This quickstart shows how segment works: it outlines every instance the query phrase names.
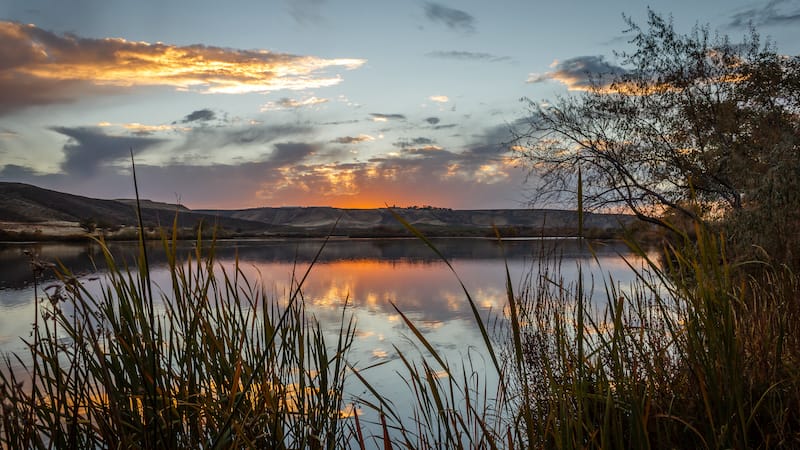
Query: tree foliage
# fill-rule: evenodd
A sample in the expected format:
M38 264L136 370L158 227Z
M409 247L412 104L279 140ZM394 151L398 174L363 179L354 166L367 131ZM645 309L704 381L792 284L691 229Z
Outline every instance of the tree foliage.
M771 232L800 236L800 88L800 57L780 55L771 43L763 43L754 29L736 44L726 36L711 33L708 27L697 26L688 34L677 33L671 21L651 11L645 28L625 18L633 50L617 53L623 69L611 74L591 74L591 85L579 94L560 97L551 103L538 103L526 98L530 114L514 130L513 149L537 176L534 201L549 201L575 198L577 172L582 170L584 206L589 209L629 210L644 220L664 225L664 213L673 212L707 222L728 223L732 233L759 245L765 243L755 237Z
M79 220L79 225L82 229L88 233L91 233L95 231L97 227L97 221L92 217L87 217Z

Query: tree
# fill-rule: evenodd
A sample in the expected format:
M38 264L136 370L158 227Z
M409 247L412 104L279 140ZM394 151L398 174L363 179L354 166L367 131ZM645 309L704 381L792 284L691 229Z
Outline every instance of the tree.
M628 210L647 222L665 225L664 216L669 211L708 223L733 223L732 232L755 236L758 227L774 227L773 215L782 214L781 226L792 228L780 233L800 234L800 57L779 55L770 43L762 44L754 29L739 43L732 43L727 36L712 35L707 27L697 27L687 35L677 34L671 22L650 10L646 29L625 18L634 50L618 53L623 68L612 73L592 73L590 86L579 94L560 97L551 103L537 103L526 98L530 115L515 128L511 149L538 175L534 201L575 199L577 172L581 170L583 178L583 201L586 209Z
M97 226L96 220L92 217L86 217L88 218L83 218L79 220L79 225L82 229L88 233L92 233L96 230Z

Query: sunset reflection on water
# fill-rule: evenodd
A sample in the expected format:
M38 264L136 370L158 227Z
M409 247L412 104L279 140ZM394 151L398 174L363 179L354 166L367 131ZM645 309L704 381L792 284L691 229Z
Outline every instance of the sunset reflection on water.
M464 295L455 277L445 265L437 261L422 262L399 260L392 261L370 260L344 260L340 261L317 263L303 286L304 297L307 305L320 312L331 309L339 311L347 298L353 308L376 313L394 314L393 302L402 312L417 314L422 321L445 321L463 317L467 310ZM500 306L497 295L505 293L500 290L489 287L497 283L499 273L484 261L479 263L465 261L457 263L459 275L464 278L478 304L486 308ZM239 265L249 279L255 279L260 274L271 274L267 282L280 294L288 292L292 271L299 269L291 263L246 261L242 260Z
M301 299L305 302L307 316L316 319L332 346L344 323L352 316L356 323L356 337L347 359L354 368L365 369L363 375L372 381L376 389L394 399L401 410L404 401L410 401L406 386L397 373L404 371L397 352L413 359L426 353L397 311L407 316L444 358L457 365L468 358L484 373L488 384L496 382L481 335L459 279L463 282L483 319L488 319L490 333L502 347L501 334L495 334L491 324L502 324L507 295L505 284L507 266L513 287L518 293L528 275L536 272L544 254L560 261L562 277L568 282L576 279L579 264L584 274L599 281L610 274L619 285L633 282L634 276L621 255L626 255L634 264L641 263L620 244L595 244L594 254L574 241L507 241L502 248L492 240L451 239L437 241L437 246L448 258L458 276L420 240L373 240L341 239L328 242L303 283ZM21 339L28 337L33 319L33 293L23 249L32 250L43 258L58 259L86 278L94 271L89 255L98 256L97 249L87 244L60 244L8 245L0 246L0 267L4 276L0 290L0 351L20 351L23 347ZM268 298L280 301L288 299L297 280L301 279L322 244L321 240L260 241L219 242L216 250L218 267L231 275L237 260L242 274L266 292ZM151 255L152 278L160 292L170 292L170 278L165 260L154 245ZM115 243L110 247L120 260L134 261L135 244ZM363 395L364 389L351 377L349 386L352 395ZM191 243L182 243L184 255L192 251Z

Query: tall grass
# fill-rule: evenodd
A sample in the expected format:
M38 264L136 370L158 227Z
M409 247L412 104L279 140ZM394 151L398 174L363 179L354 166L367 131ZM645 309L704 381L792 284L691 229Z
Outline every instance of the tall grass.
M411 411L401 411L369 381L369 368L356 368L346 357L356 332L344 305L339 336L329 343L312 317L306 315L302 287L314 264L296 277L285 299L268 295L260 281L247 279L237 262L226 269L216 263L213 244L198 237L194 253L179 256L174 235L163 238L171 278L164 291L153 291L143 253L134 269L119 263L100 240L108 273L99 293L84 286L66 267L59 267L59 287L47 290L48 306L42 310L30 344L30 364L18 355L7 356L0 374L0 446L7 448L321 448L800 448L800 279L788 268L762 265L747 271L727 261L722 239L699 227L693 240L664 248L659 262L634 243L630 245L647 266L630 266L638 275L637 282L625 287L611 279L563 278L558 259L541 255L538 267L517 290L506 271L507 305L493 327L464 288L464 294L484 339L485 348L452 362L442 355L408 316L395 309L420 349L418 355L396 349L401 365L397 378L405 381L413 404ZM346 418L345 407L352 400L375 412L377 432L368 431L366 415ZM345 390L345 375L352 374L367 390L353 399ZM434 245L401 219L445 261Z
M195 252L182 259L177 253L174 239L163 239L169 263L170 285L151 302L151 282L141 259L138 272L121 266L100 241L108 273L100 293L90 291L63 266L58 271L61 283L48 293L49 305L30 345L33 364L24 364L21 356L6 357L5 369L0 371L0 396L5 410L0 425L0 447L11 448L335 448L346 445L349 435L342 418L345 406L342 394L345 372L344 360L355 333L343 307L341 332L334 343L327 343L317 323L306 315L302 294L302 277L297 277L287 300L269 297L264 286L246 279L237 263L229 270L215 264L214 250L198 238Z
M680 247L666 246L659 261L633 242L630 246L646 265L629 267L637 274L637 281L628 287L613 281L585 279L580 268L577 280L562 278L558 258L540 255L543 262L516 293L508 274L506 278L508 301L501 341L484 336L490 355L500 355L501 365L489 364L489 370L497 369L500 381L496 392L486 385L486 364L476 369L471 358L456 369L429 344L416 326L401 313L404 322L427 351L416 359L400 354L415 403L409 417L403 417L373 389L374 407L386 417L387 427L395 431L394 446L416 448L557 448L561 449L696 448L800 448L800 280L789 268L760 265L756 271L728 263L722 239L701 226ZM475 306L466 292L466 301Z
M517 371L519 401L517 414L530 417L523 432L512 426L525 440L525 446L540 448L797 448L800 442L800 290L797 276L786 268L761 267L754 276L727 262L721 239L698 227L696 241L679 248L664 248L666 265L651 260L639 247L634 246L650 267L636 268L638 283L623 290L611 280L603 281L604 300L589 299L584 280L568 281L549 271L540 272L519 296L521 314L510 320L522 336L514 342L514 349L524 360Z

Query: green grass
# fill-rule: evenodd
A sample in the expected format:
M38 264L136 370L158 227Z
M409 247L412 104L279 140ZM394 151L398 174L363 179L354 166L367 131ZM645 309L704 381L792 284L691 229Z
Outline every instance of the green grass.
M162 236L171 279L165 291L153 290L144 250L134 268L116 260L101 241L107 272L101 293L87 288L65 267L58 268L60 287L45 291L49 301L39 310L28 355L7 355L0 376L0 447L7 448L566 448L798 448L800 442L800 281L788 268L751 264L743 268L727 261L722 239L699 227L694 241L663 249L663 262L649 260L647 252L631 244L649 267L634 267L639 281L623 288L613 280L563 279L557 255L540 255L540 267L515 292L510 275L506 276L507 305L503 318L488 319L480 314L467 289L463 291L485 342L481 355L470 353L461 361L448 361L402 311L397 311L420 348L419 354L397 351L413 408L402 412L369 382L369 368L353 367L347 356L356 332L346 306L342 307L340 333L330 341L304 307L303 282L313 274L313 263L293 277L292 290L283 299L269 295L261 280L248 279L236 263L226 269L215 261L213 240L206 242L198 235L195 252L179 255L174 234ZM354 397L344 389L346 377L364 385L367 393ZM362 407L360 416L345 414L351 401ZM404 225L438 253L435 246L409 224ZM375 423L367 423L368 410L375 412ZM588 297L592 291L605 293L602 299Z

